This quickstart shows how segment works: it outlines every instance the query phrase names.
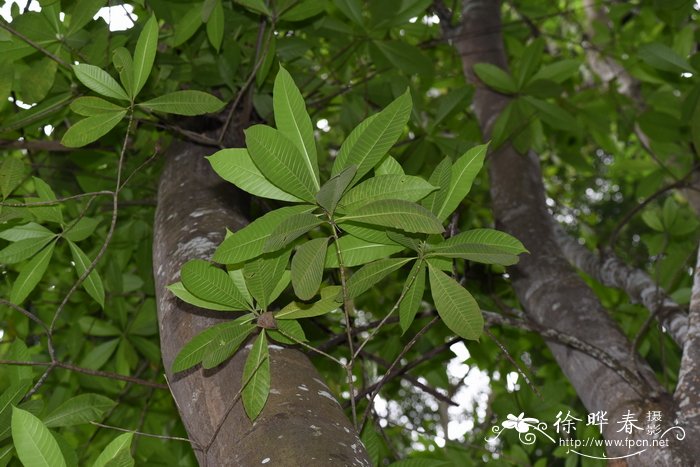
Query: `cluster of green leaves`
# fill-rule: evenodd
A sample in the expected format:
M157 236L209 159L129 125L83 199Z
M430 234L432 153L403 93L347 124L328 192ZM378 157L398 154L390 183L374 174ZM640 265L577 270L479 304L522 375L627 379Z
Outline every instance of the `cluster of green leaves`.
M254 420L263 408L269 392L270 374L267 337L287 345L306 341L299 319L323 315L339 308L344 300L354 300L399 269L411 268L398 302L401 328L407 331L420 307L426 287L426 269L436 310L451 331L466 339L478 339L483 329L483 318L478 304L470 293L444 271L451 272L453 258L511 266L525 250L518 240L502 232L488 229L468 230L445 240L443 223L468 193L485 157L487 145L473 147L454 162L445 157L428 180L404 174L399 164L387 153L403 132L412 107L408 90L380 112L362 121L344 141L334 162L329 179L321 185L313 129L303 98L289 73L281 67L274 84L273 102L277 127L254 125L245 131L247 149L224 149L209 157L213 168L223 179L256 196L296 203L267 213L237 232L228 235L215 252L213 260L226 266L225 270L202 260L193 260L182 266L181 281L169 287L178 298L200 307L215 310L249 312L235 320L211 327L192 339L179 353L173 364L173 371L183 371L201 362L204 368L213 368L232 356L252 333L259 331L248 356L242 378L242 400L248 416ZM339 286L324 281L324 269L339 269L348 266L359 266L346 283ZM290 282L297 299L275 311L273 304ZM389 257L408 250L408 256Z

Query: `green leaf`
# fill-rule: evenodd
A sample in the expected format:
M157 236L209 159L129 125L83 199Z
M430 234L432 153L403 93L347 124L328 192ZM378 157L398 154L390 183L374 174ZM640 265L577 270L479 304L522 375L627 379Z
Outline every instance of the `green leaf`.
M189 116L195 116L215 112L221 109L225 104L213 95L204 92L193 90L186 90L184 91L178 91L163 95L138 104L138 105L154 111Z
M44 274L49 263L54 250L55 242L51 242L50 244L37 254L20 269L20 272L12 287L10 295L10 301L15 304L20 305L29 295L40 281Z
M544 40L540 37L538 37L525 47L519 58L518 63L516 77L517 75L517 86L520 90L526 82L527 83L532 76L538 69L540 64L544 46Z
M392 241L407 248L417 252L421 252L421 240L404 234L403 233L390 230L387 230L386 233L387 237Z
M115 402L108 398L97 394L92 394L91 393L78 395L64 402L43 419L44 424L48 427L64 427L87 423L94 421L100 420L107 411L114 407Z
M524 96L523 99L537 110L537 114L541 120L553 128L571 132L576 130L578 125L576 118L559 106L540 99L529 96Z
M296 296L303 300L309 300L316 294L319 288L322 278L328 243L328 238L316 238L301 245L297 250L291 262L291 279L293 288Z
M255 196L284 201L298 202L302 202L303 200L282 190L267 180L267 179L253 162L248 152L245 148L232 148L221 150L212 155L207 157L213 168L216 173L225 180L235 185L239 188Z
M452 174L452 165L451 160L446 156L435 168L429 179L429 183L433 186L437 186L438 190L429 194L421 201L421 205L435 214L437 214L445 203L451 180Z
M136 97L144 86L151 72L155 58L157 48L158 36L158 23L155 16L151 16L144 26L140 34L134 51L133 70L133 89L132 96Z
M276 320L276 329L266 330L266 334L271 338L280 343L290 345L296 344L300 341L306 343L307 339L301 326L297 320Z
M390 258L380 260L367 264L353 274L347 282L348 294L350 298L355 298L371 288L384 278L404 265L414 258Z
M421 206L411 202L400 200L378 200L348 211L342 218L338 219L339 223L348 220L352 220L371 224L400 229L408 232L423 233L441 233L445 230L439 220L429 211Z
M284 291L289 285L291 281L291 270L283 270L280 278L277 283L272 290L269 299L269 303L273 303Z
M219 311L237 311L238 307L224 305L200 299L188 291L181 282L177 282L166 287L177 297L187 303L201 308Z
M473 70L480 80L489 87L497 91L509 94L514 94L517 90L517 86L513 78L508 73L498 66L488 63L478 63L473 66Z
M65 238L74 242L85 240L87 238L93 233L100 221L98 218L85 217L81 217L77 222L72 225L67 227L61 235Z
M129 51L124 47L117 47L112 54L112 61L116 70L117 70L122 85L132 99L134 98L134 68L133 59Z
M88 275L82 284L88 294L104 309L104 302L105 294L102 281L96 269L93 269ZM68 242L73 260L78 276L82 276L85 272L92 262L88 256L74 243L68 239Z
M473 229L459 234L433 247L429 255L436 255L451 258L460 258L490 264L512 265L517 263L519 254L528 252L519 240L503 232L490 229Z
M656 43L645 44L640 47L638 52L639 58L654 68L664 71L673 72L689 72L695 74L696 71L687 60L680 56L671 48L660 43Z
M323 220L310 213L300 213L291 216L283 220L275 228L265 243L263 251L266 253L276 251L288 245L292 242L312 229L322 224Z
M379 176L382 175L404 175L404 171L400 164L396 159L389 155L387 155L380 164L375 167L375 175Z
M9 386L4 390L0 396L0 441L1 441L10 436L12 411L13 405L19 404L27 392L32 386L33 380L24 378L14 381L10 380Z
M371 243L380 243L386 245L397 245L397 242L389 238L388 233L390 231L394 231L382 226L375 226L363 223L348 221L350 222L345 222L340 226L343 231L353 236ZM399 232L397 229L395 232Z
M414 277L413 282L404 284L403 293L404 297L401 302L399 308L399 312L400 326L403 333L411 326L420 307L425 288L426 276L426 267L424 262L419 260L415 262L409 274L409 278Z
M279 131L264 125L255 125L245 130L245 137L249 153L253 161L268 180L283 190L311 203L315 202L315 194L318 189L313 175L308 169L304 157L297 148L295 144Z
M295 145L302 156L304 170L308 171L310 176L314 183L314 192L319 190L319 173L316 148L311 120L307 112L303 98L292 77L281 65L274 83L273 96L274 113L277 129Z
M226 272L213 266L209 263L203 260L194 259L189 261L182 266L181 271L181 281L185 288L196 297L209 302L214 302L223 305L232 307L238 310L244 310L248 309L248 305L245 299L235 286L232 280Z
M437 188L420 177L390 174L388 175L379 175L369 179L359 184L347 192L342 198L340 204L343 209L347 211L357 209L368 203L373 201L393 199L416 202L424 198Z
M357 170L356 166L351 165L338 174L332 177L323 186L316 195L316 199L319 205L326 210L329 214L333 214L338 203L354 176Z
M358 25L363 27L364 23L362 13L362 6L359 0L333 0L336 6L346 17L350 19Z
M53 235L49 237L29 238L12 243L0 251L0 264L14 264L25 260L33 256L41 250L53 239Z
M444 221L459 205L468 193L476 176L482 167L487 150L488 144L473 147L458 159L453 165L451 169L450 183L446 193L445 199L436 215L440 221Z
M263 0L234 0L239 4L240 4L253 11L259 13L261 13L267 16L271 16L272 13Z
M476 301L468 291L445 273L430 265L429 271L432 296L438 313L449 329L461 337L471 340L475 340L479 338L483 331L484 320L479 307Z
M224 11L222 5L221 0L217 0L214 5L214 7L207 21L206 31L209 40L213 47L219 52L224 36Z
M188 342L179 352L172 364L172 372L176 373L190 368L201 362L205 357L209 347L210 343L216 341L220 334L232 329L235 330L234 334L242 328L251 323L254 318L253 314L248 314L231 321L229 321L212 326L199 333Z
M347 235L340 238L338 244L341 250L344 266L349 267L360 265L379 259L387 257L403 250L403 246L396 246L369 242L350 235ZM335 246L327 249L325 268L338 268L338 260Z
M80 362L80 366L83 367L95 370L99 369L107 363L114 353L121 340L122 339L113 339L93 347Z
M126 114L126 110L110 113L105 113L89 117L77 122L70 127L63 136L60 143L68 147L81 147L93 142L106 134L116 126L123 118Z
M0 238L12 242L28 239L53 237L55 234L50 230L39 224L32 222L20 226L16 226L0 232Z
M87 116L94 116L106 114L114 114L127 109L100 98L93 96L88 96L86 97L79 97L73 101L70 105L71 110L80 115Z
M205 369L210 369L219 365L233 355L256 327L251 321L252 315L246 315L236 319L232 322L239 324L236 326L233 325L222 328L215 338L211 340L204 350L202 361L202 367Z
M62 455L58 444L50 432L39 419L27 411L14 407L12 408L12 436L17 455L24 466L41 467L65 467L66 463Z
M77 320L77 322L80 328L83 333L90 336L109 337L121 336L123 333L118 327L106 321L90 316L85 316Z
M412 105L410 92L406 89L406 92L391 103L385 109L363 121L354 129L343 143L334 163L331 175L336 175L350 165L356 165L357 169L352 184L358 181L379 163L400 136L410 116Z
M0 189L3 199L6 199L22 182L25 176L25 166L23 161L14 157L5 157L0 169Z
M317 301L313 303L307 303L296 301L290 303L277 313L275 314L275 318L279 320L298 319L319 316L328 313L337 309L341 306L337 299L342 290L341 286L328 286L321 289L320 294L321 298Z
M302 0L283 13L280 19L286 21L303 21L317 15L325 10L326 6L323 2L319 2L316 0Z
M194 35L202 24L201 10L202 4L198 2L192 5L190 9L177 19L174 25L174 34L172 37L172 47L178 47L184 43Z
M247 192L256 196L284 201L299 202L303 200L280 189L268 181L253 162L245 148L233 148L221 150L212 155L207 157L216 173L225 180L235 185L239 188Z
M549 80L558 83L562 83L577 73L581 65L581 61L576 59L565 59L544 66L540 68L530 81L533 82L539 80Z
M95 15L104 5L105 1L103 0L83 0L81 1L72 3L68 8L66 12L70 18L70 22L66 33L67 37L72 35L79 31L92 20Z
M235 267L230 267L228 272L233 281L235 286L244 297L246 301L250 306L252 308L254 304L252 296L248 290L246 285L243 270L243 265L240 264Z
M118 436L105 447L96 460L92 467L131 467L134 465L134 461L131 455L131 444L133 437L133 433L125 433Z
M128 95L117 81L104 70L96 66L87 64L77 64L72 66L76 76L85 86L101 95L119 100L130 101Z
M253 344L245 364L241 383L243 388L241 396L245 411L251 421L254 421L262 411L269 395L270 385L270 366L269 353L265 331L262 331L256 340Z
M285 207L272 211L257 219L247 226L226 238L217 249L213 257L214 261L225 264L234 264L243 262L263 254L263 249L268 239L280 223L291 216L302 213L312 211L315 207L306 205Z
M266 310L271 301L272 294L278 284L283 277L291 254L291 248L272 253L266 254L248 263L244 267L244 276L248 289L257 302L259 307Z

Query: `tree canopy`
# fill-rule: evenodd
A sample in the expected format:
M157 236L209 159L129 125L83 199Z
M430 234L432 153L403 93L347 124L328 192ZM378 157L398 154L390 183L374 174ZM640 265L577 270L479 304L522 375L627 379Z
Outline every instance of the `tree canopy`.
M700 159L699 5L689 0L619 2L614 0L38 0L4 4L0 21L0 465L196 465L214 462L209 453L232 408L193 415L181 397L181 378L211 378L224 406L234 404L234 417L246 429L267 411L280 381L293 375L278 371L275 352L294 347L310 359L322 379L318 396L338 401L364 446L352 465L605 465L605 458L628 456L631 465L674 465L698 450L692 434L700 434L700 279L695 264L700 236ZM682 428L682 437L645 458L630 447L593 445L573 451L559 440L639 440ZM619 424L625 413L636 416L637 432ZM189 416L213 419L199 434ZM231 204L233 218L210 206ZM262 453L276 453L275 439L268 439ZM203 165L172 165L195 156ZM321 429L300 436L311 444Z

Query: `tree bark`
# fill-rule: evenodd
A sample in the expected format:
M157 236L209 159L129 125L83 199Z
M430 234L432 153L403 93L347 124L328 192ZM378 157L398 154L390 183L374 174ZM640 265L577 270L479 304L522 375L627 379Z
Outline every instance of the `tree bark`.
M519 238L530 251L512 271L514 289L529 318L539 325L571 335L595 347L603 349L620 363L636 370L638 381L631 385L617 373L589 355L554 343L547 344L589 412L606 411L610 420L619 420L629 410L638 415L656 409L669 416L674 413L671 395L663 389L646 363L639 361L625 336L591 291L565 260L556 241L551 217L545 204L545 192L538 155L531 151L525 155L518 154L507 142L491 154L489 167L493 208L498 227ZM465 0L460 29L454 40L454 45L461 57L466 78L476 85L473 106L485 139L489 138L496 120L511 98L491 90L479 82L473 72L475 63L490 63L507 70L508 66L501 35L500 2L489 0ZM629 465L693 465L700 453L692 441L685 445L672 438L668 449L650 448L642 455L628 459ZM612 423L605 426L603 433L606 439L643 438L643 431L627 435ZM607 449L608 457L620 457L630 453L626 447L611 446ZM639 393L639 386L647 390Z
M175 143L170 150L158 191L158 205L155 220L153 258L162 355L170 387L201 466L247 466L251 465L288 466L369 466L370 462L359 437L321 377L306 356L298 350L274 345L270 349L271 371L271 390L265 409L254 423L250 422L237 395L241 386L243 366L250 347L244 347L230 359L215 369L205 371L198 366L188 371L173 374L170 370L173 361L180 349L194 336L209 326L230 318L234 314L208 311L184 304L167 290L166 286L179 280L179 270L183 263L194 258L209 259L223 238L227 227L235 231L248 223L240 207L245 204L241 194L214 174L204 157L208 150L191 144Z

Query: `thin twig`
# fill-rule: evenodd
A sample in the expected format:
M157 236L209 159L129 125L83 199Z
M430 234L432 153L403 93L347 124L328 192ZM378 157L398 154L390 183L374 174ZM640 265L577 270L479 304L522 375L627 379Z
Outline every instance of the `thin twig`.
M14 203L0 202L0 206L15 207L29 207L48 206L52 206L64 203L64 202L79 199L86 197L95 196L105 195L110 196L114 196L114 192L109 190L101 190L103 191L90 192L59 198L55 200L41 201L36 202L20 203Z
M123 432L132 433L138 436L141 436L154 438L175 441L179 441L191 443L196 445L196 441L186 438L164 435L160 435L122 428L114 426L91 421L90 424L100 427L110 429Z

